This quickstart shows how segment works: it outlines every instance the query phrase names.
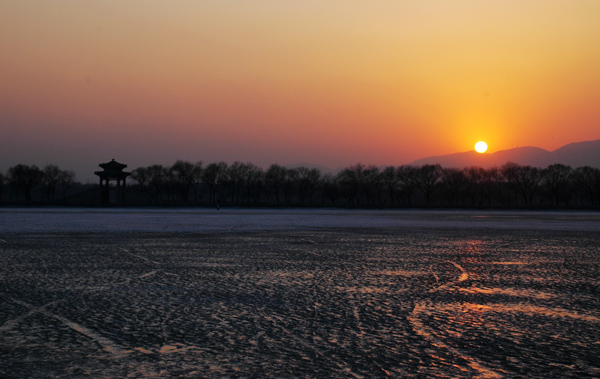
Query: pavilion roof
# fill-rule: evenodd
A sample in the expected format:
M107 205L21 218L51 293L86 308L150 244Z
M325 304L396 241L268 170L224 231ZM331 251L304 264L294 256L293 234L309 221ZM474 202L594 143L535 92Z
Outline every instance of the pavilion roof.
M126 169L127 165L118 162L113 159L110 162L98 164L100 165L98 166L102 168L106 171L112 171L110 172L118 171L122 171L125 167Z

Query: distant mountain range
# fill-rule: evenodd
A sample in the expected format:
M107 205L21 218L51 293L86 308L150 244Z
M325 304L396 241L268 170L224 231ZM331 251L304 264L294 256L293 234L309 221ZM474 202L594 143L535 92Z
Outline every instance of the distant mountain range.
M426 164L439 164L445 167L454 167L459 168L471 166L486 167L501 166L508 162L512 162L522 165L528 165L543 168L556 163L568 165L574 168L585 166L600 168L600 140L595 140L568 144L554 151L548 151L544 149L531 146L521 147L489 153L480 154L473 150L465 152L439 156L435 156L419 159L409 164L417 167Z

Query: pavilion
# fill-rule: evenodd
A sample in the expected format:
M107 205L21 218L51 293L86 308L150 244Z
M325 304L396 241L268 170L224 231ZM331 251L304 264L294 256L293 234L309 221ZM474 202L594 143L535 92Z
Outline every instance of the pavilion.
M114 204L119 202L123 203L123 190L126 185L126 179L131 173L122 170L128 166L112 159L111 162L99 164L103 171L96 171L94 175L98 175L100 179L101 197L101 201L102 205ZM110 187L110 181L116 181L116 187Z

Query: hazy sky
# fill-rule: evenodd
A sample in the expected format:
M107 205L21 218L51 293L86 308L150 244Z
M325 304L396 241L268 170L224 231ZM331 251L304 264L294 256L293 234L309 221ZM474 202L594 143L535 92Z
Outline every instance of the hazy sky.
M114 158L132 168L157 163L169 165L178 159L194 161L247 161L263 166L305 162L337 167L357 163L384 165L402 165L423 157L471 150L478 139L487 141L491 152L530 144L551 150L572 142L600 139L600 0L403 1L395 0L294 1L276 0L232 1L87 0L57 1L0 0L0 171L18 163L44 165L51 162L76 171L81 181L98 169L97 164Z

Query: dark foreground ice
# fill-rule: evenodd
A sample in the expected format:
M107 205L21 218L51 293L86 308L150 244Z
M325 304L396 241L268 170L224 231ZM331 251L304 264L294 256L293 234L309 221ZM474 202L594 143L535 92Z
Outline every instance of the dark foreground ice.
M0 378L101 377L305 377L309 378L348 377L555 377L600 377L600 234L585 227L560 228L456 227L425 226L309 226L280 230L260 230L240 232L108 231L0 230Z

